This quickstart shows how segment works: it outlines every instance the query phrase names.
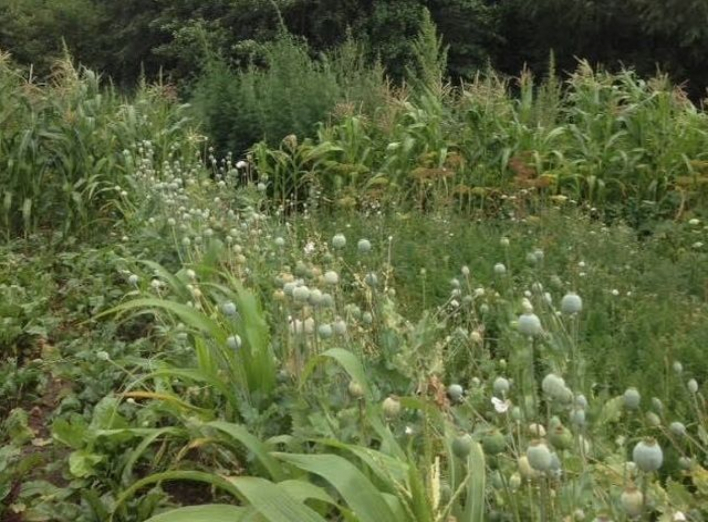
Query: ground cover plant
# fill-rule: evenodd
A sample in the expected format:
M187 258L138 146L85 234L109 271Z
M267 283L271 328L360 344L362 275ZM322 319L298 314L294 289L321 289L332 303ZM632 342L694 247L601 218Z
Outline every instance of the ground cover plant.
M491 74L456 90L443 81L444 48L430 25L417 41L417 66L406 89L390 91L376 110L330 114L312 139L287 134L283 141L257 143L243 157L214 149L169 88L144 86L132 99L101 90L95 75L65 67L56 85L36 86L8 66L1 71L3 128L0 138L6 242L0 246L0 438L0 519L12 521L402 521L704 520L708 513L708 425L705 399L708 287L703 171L706 115L666 82L595 71L583 63L568 84L522 76L515 97L509 84Z

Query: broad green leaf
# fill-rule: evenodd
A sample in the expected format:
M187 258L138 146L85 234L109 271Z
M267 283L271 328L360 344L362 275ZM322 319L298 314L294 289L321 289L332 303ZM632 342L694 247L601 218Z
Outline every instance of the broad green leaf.
M334 487L357 517L360 522L396 521L397 517L380 492L360 470L355 467L352 463L337 455L321 455L289 454L277 453L277 457L305 471L321 476Z
M255 477L237 477L228 479L238 490L243 497L269 522L325 522L327 521L309 507L299 502L283 488L267 480Z
M388 482L395 481L399 483L404 483L407 478L409 465L407 461L396 458L376 450L356 445L343 443L340 441L332 439L315 439L315 442L340 449L349 452L357 457L371 469L382 482Z
M94 467L102 461L103 461L104 457L98 454L94 454L86 450L78 450L71 453L69 457L69 469L72 475L78 478L84 478L94 474Z
M152 517L144 522L239 522L252 511L247 508L227 505L210 504L212 505L205 505L185 507L169 511Z
M485 522L485 498L486 476L485 458L481 443L474 441L469 455L467 461L467 472L469 475L469 481L467 487L467 494L463 518L459 522Z
M283 472L280 463L273 457L269 453L268 447L241 425L220 421L213 421L206 425L214 428L227 435L247 448L265 468L274 480L281 480L283 477Z
M132 311L141 314L151 313L155 309L162 310L172 313L182 322L208 335L221 344L225 343L227 335L223 329L216 322L197 310L184 304L164 299L150 298L140 298L117 306L96 316L98 318L108 315L119 314Z
M110 521L114 519L117 512L125 512L124 504L141 489L146 486L160 482L180 480L202 482L227 492L238 499L243 503L251 506L269 522L325 522L327 521L310 508L299 502L276 484L265 479L253 477L223 477L218 475L196 471L169 471L151 475L136 482L121 495L117 498Z

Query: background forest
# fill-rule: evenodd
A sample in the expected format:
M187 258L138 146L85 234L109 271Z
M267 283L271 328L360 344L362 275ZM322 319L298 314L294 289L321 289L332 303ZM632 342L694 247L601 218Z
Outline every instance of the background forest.
M427 8L450 50L448 72L454 77L468 77L490 65L504 73L517 74L525 63L534 71L544 71L552 49L561 70L575 69L576 56L614 68L621 64L636 67L641 74L653 74L657 67L671 74L676 82L688 81L693 93L700 94L708 81L701 54L708 45L708 3L700 0L248 0L124 0L0 0L0 48L11 53L20 64L34 64L36 75L48 74L51 62L62 54L62 39L77 61L112 78L119 85L132 86L142 71L151 79L162 73L176 82L188 82L202 73L207 50L216 51L232 64L244 65L258 57L264 43L274 40L282 23L291 34L306 38L313 53L329 50L341 44L350 32L365 45L370 56L378 58L394 78L400 79L413 61L413 41L420 28L422 9Z

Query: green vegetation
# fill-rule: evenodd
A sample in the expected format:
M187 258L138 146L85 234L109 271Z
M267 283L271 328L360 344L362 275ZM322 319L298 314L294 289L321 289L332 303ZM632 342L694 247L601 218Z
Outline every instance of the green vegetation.
M708 513L708 360L708 231L706 209L708 116L664 76L647 79L628 69L613 73L583 61L568 78L558 78L553 58L542 80L525 71L515 81L488 70L456 84L447 75L458 59L432 22L411 0L396 21L415 29L397 82L353 38L315 58L312 44L279 30L241 65L217 45L232 4L216 6L211 18L174 28L202 54L203 73L188 89L189 105L172 84L141 82L130 96L64 56L45 83L3 55L0 65L0 189L2 196L0 270L0 520L15 522L306 521L407 522L704 520ZM490 16L498 9L480 2L446 2L444 9L462 5ZM376 2L377 24L391 19L384 2ZM249 16L272 16L274 2L265 2ZM296 3L281 6L283 23L291 22ZM176 2L167 12L177 21L187 6ZM207 14L210 1L193 12Z

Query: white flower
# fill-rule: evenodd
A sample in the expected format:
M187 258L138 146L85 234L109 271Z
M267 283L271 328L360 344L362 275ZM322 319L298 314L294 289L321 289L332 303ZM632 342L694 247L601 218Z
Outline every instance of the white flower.
M686 521L687 520L683 512L679 511L677 511L673 516L673 521L678 522Z
M410 426L406 426L405 430L405 434L408 435L412 435L414 432L413 428ZM685 517L684 519L681 520L685 520Z
M510 399L502 400L496 397L492 397L491 401L495 409L499 413L503 413L507 412L511 405Z
M239 169L243 169L247 167L248 165L246 161L241 160L236 163L236 168Z
M311 241L307 243L306 244L303 250L306 255L308 255L314 252L315 250L315 246L314 242Z

